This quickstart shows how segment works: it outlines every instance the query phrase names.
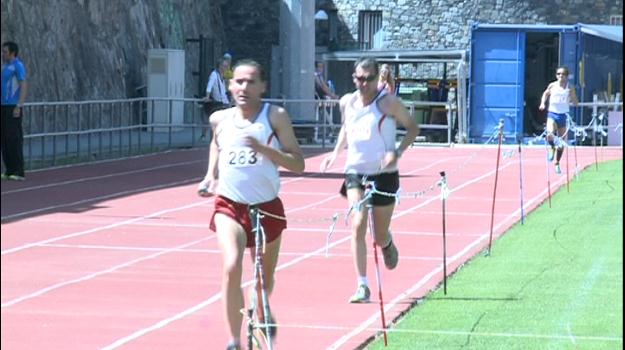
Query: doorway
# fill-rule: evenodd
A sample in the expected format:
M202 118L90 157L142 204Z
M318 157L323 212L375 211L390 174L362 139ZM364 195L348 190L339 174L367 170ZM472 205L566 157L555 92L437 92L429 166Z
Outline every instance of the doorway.
M527 32L526 37L525 64L525 79L524 94L525 98L524 113L524 137L533 137L542 134L545 127L547 114L546 111L539 111L539 107L542 94L549 83L555 80L555 72L558 66L559 58L559 33Z

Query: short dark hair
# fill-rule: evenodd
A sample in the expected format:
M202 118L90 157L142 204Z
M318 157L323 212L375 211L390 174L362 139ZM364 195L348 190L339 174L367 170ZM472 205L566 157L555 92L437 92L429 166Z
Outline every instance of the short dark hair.
M15 56L18 56L19 50L18 46L15 42L9 41L2 43L2 47L7 47L8 51L15 54Z
M254 67L257 71L261 81L265 82L265 73L263 67L258 62L251 59L243 59L238 61L237 61L233 68L233 72L237 68L241 66L249 66Z
M559 66L556 70L556 71L558 70L562 70L560 69L564 70L565 74L567 75L569 74L569 70L567 66L563 65Z
M372 72L377 76L379 72L379 69L377 61L373 58L369 57L360 57L354 64L354 70L355 70L359 67L368 70Z

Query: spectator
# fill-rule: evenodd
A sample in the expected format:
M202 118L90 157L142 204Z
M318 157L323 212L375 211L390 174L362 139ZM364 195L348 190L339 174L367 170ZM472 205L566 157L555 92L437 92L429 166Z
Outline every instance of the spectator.
M338 95L336 95L328 85L324 75L324 63L320 61L315 61L315 74L314 72L315 79L315 92L316 98L321 99L338 99Z
M6 168L6 172L1 174L2 180L8 180L21 181L25 180L23 152L23 132L22 125L23 107L27 93L26 70L22 62L18 57L19 49L17 44L13 42L6 42L2 44L1 115L1 143L2 155Z
M380 69L380 73L378 83L378 91L386 90L390 95L395 95L396 87L395 79L391 70L391 67L387 64L382 64Z
M215 111L226 108L230 105L229 99L227 93L227 89L224 77L225 73L230 69L231 57L226 57L224 54L224 57L220 58L218 66L210 73L206 89L206 95L204 98L204 118L203 122L205 126L202 129L200 140L204 141L207 133L208 127L207 123L210 117Z

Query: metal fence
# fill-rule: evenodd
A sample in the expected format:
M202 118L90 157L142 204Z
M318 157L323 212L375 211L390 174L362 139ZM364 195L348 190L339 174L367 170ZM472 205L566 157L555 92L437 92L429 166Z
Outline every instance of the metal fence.
M202 100L194 98L136 98L134 99L102 100L71 102L49 102L25 103L23 116L25 168L29 170L108 159L127 157L178 148L188 148L206 146L211 137L201 140L202 129L206 127ZM266 99L265 101L282 106L287 109L292 119L296 135L302 146L328 148L334 146L341 124L338 100ZM451 102L411 102L406 105L426 136L419 136L416 141L433 141L439 144L451 144L454 127L455 105ZM424 109L430 111L430 117L419 121L417 112ZM439 113L434 121L433 111ZM441 120L440 115L441 109L445 112ZM401 128L397 134L403 134Z

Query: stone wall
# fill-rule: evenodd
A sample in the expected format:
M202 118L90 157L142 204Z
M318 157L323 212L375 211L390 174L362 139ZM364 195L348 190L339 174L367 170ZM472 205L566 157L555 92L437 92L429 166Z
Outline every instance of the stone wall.
M271 47L279 44L280 10L280 0L221 0L221 11L223 15L224 37L223 45L224 49L232 53L234 61L245 58L254 59L265 67L268 78L271 67Z
M3 42L9 40L17 42L20 48L20 57L26 64L30 88L28 101L57 101L135 97L145 92L137 89L146 84L147 52L150 48L186 49L187 81L187 96L192 96L197 86L190 72L197 67L198 47L185 43L185 38L196 38L201 34L213 39L219 45L223 36L220 7L217 1L158 0L120 0L110 1L88 0L57 0L50 2L35 0L1 0L1 38Z
M345 25L340 27L339 39L340 43L351 43L358 40L358 12L364 10L382 11L384 36L383 43L384 48L410 48L422 50L449 49L469 49L470 24L475 21L492 24L573 24L577 23L596 24L609 24L609 15L623 15L623 0L332 0L328 1L337 9L340 19Z

